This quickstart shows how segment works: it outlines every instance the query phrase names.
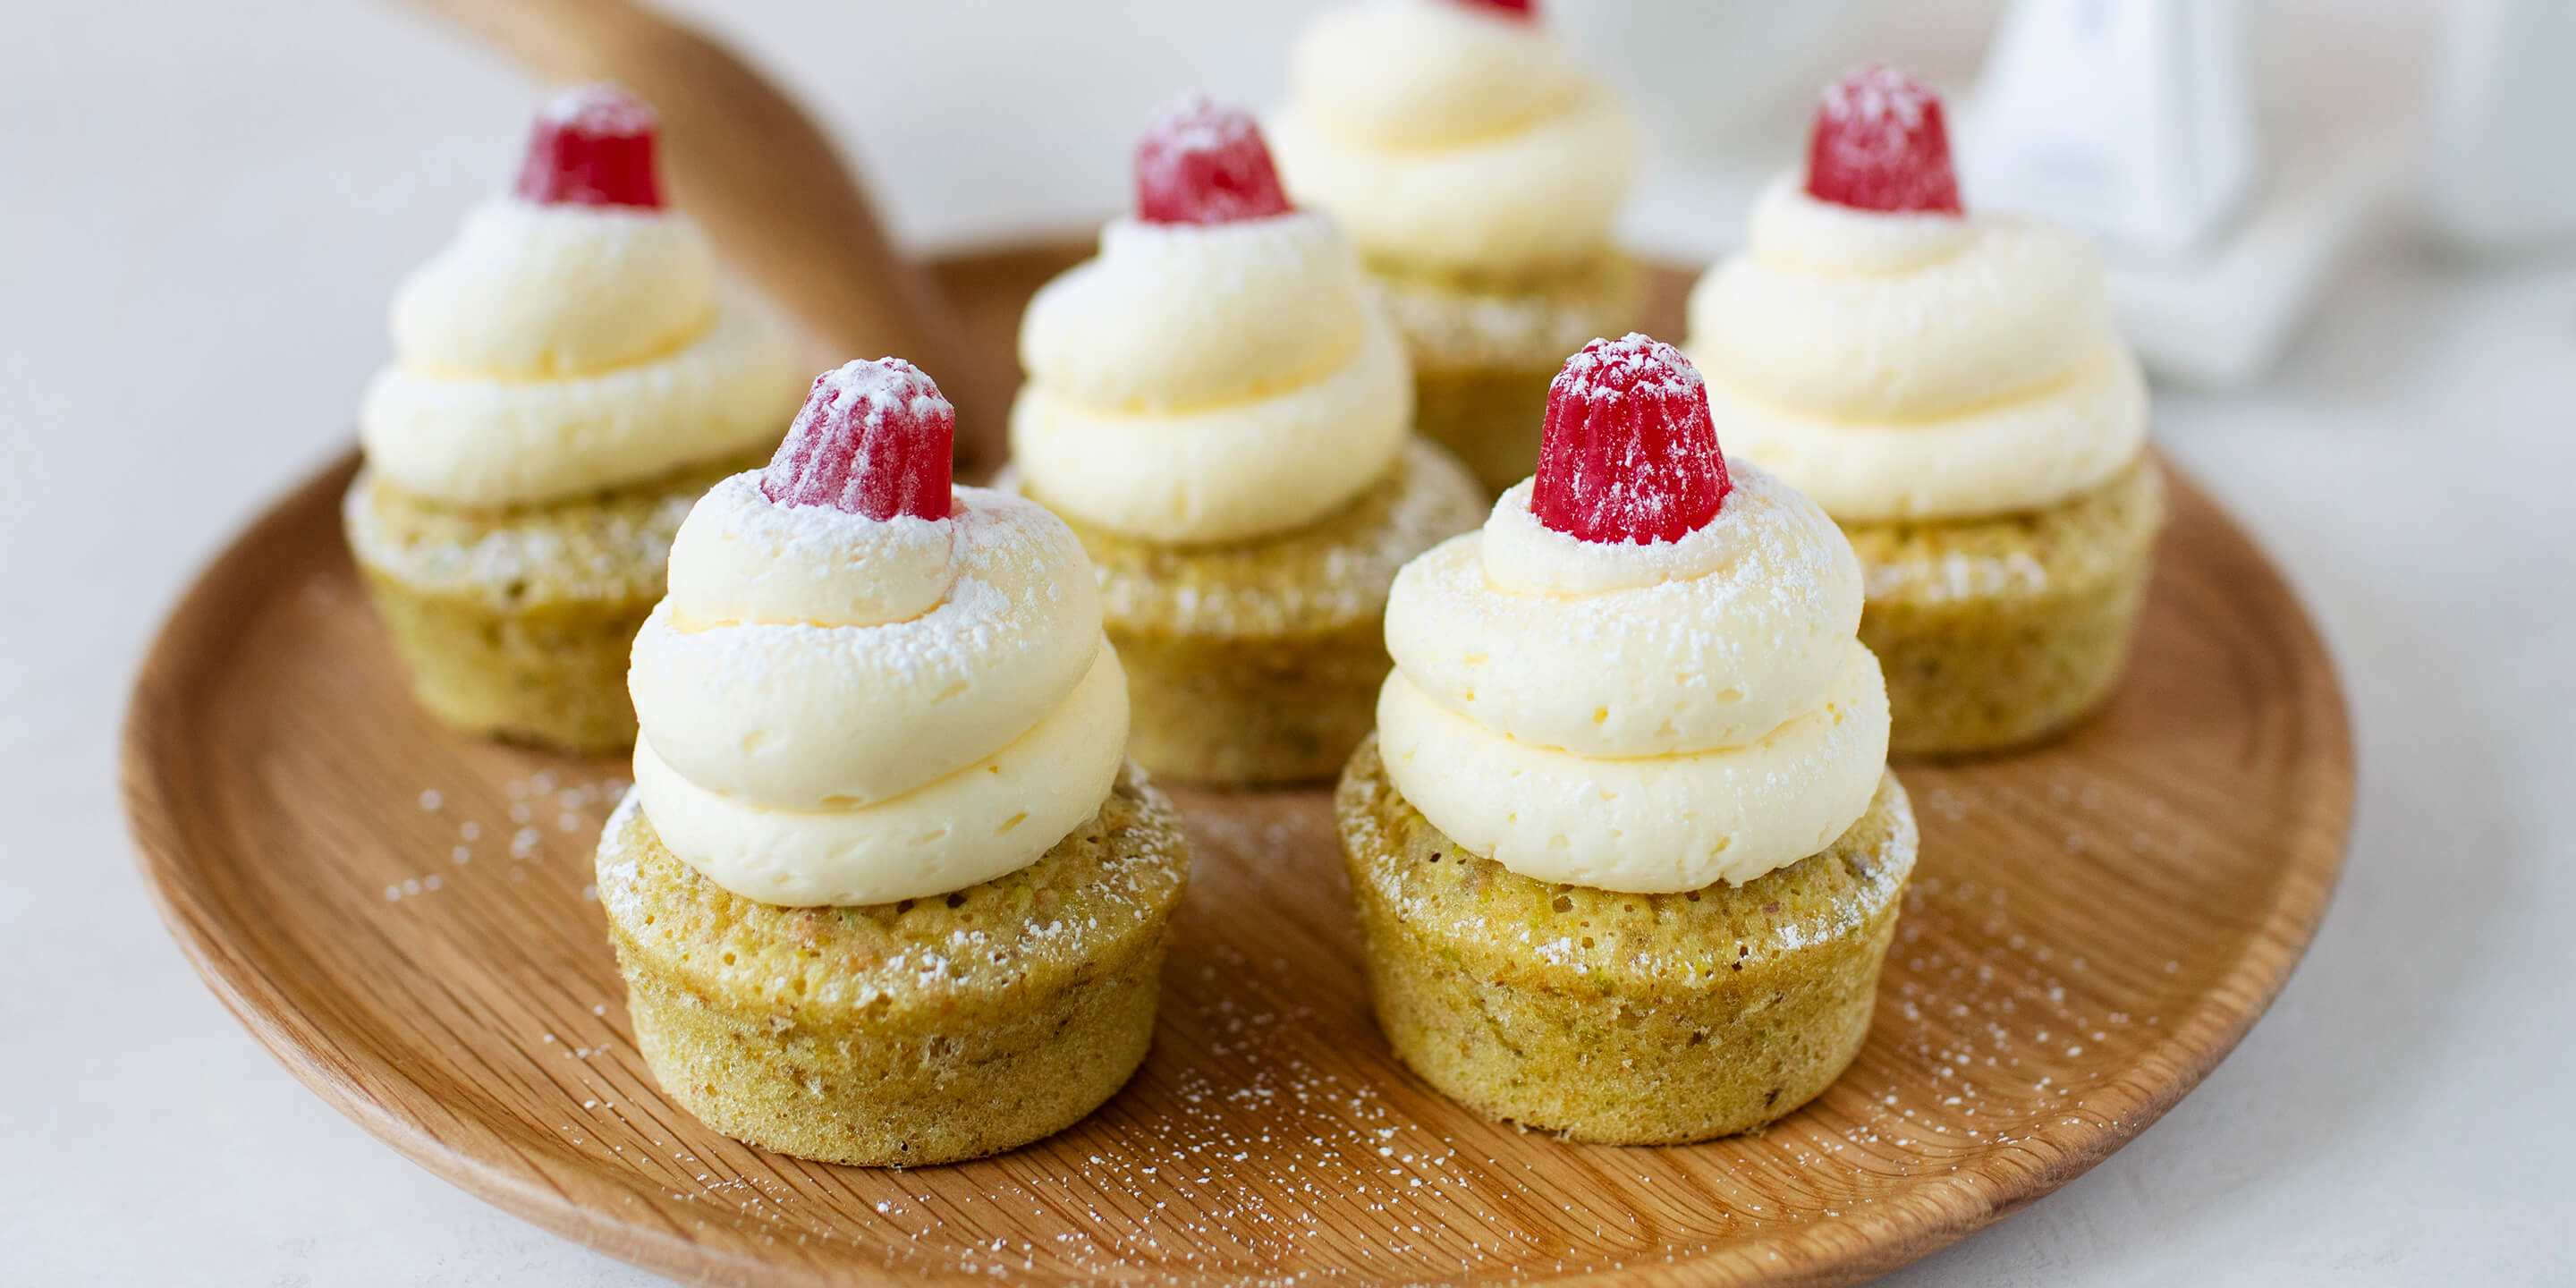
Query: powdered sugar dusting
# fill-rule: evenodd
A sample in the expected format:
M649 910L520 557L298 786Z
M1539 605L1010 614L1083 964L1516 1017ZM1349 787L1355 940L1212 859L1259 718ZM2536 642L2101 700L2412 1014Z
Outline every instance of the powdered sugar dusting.
M1221 105L1205 94L1187 94L1165 105L1148 124L1144 138L1162 148L1177 152L1212 152L1233 149L1260 137L1254 118L1242 109Z
M1096 545L1092 552L1106 614L1112 620L1147 623L1178 633L1220 638L1328 634L1381 615L1399 568L1446 539L1475 527L1481 508L1475 486L1455 459L1418 438L1407 443L1390 473L1333 520L1260 544L1178 549L1125 540ZM1015 489L1021 481L1007 470L996 486Z
M577 840L548 835L546 860L515 884L498 863L451 870L437 895L384 900L384 886L425 872L395 853L358 870L380 932L406 946L546 923L550 973L459 1019L517 1043L466 1072L526 1090L575 1164L633 1188L636 1222L666 1222L718 1246L786 1250L840 1273L1136 1284L1514 1281L1685 1262L1718 1247L1759 1256L1763 1236L1792 1235L1966 1178L1993 1157L2053 1156L2111 1119L2099 1099L2183 1021L2206 961L2185 944L2136 952L2067 938L2058 906L2079 888L2051 874L2086 865L2121 865L2169 876L2174 854L2213 837L2182 799L2137 826L2110 826L2123 786L2080 770L2054 770L2007 790L1994 777L1943 769L1908 773L1929 839L1886 966L1870 1048L1821 1103L1762 1133L1694 1147L1636 1149L1574 1145L1485 1120L1435 1093L1389 1058L1370 1021L1330 817L1295 796L1261 809L1206 794L1185 799L1197 857L1186 907L1175 924L1154 1051L1129 1088L1068 1132L999 1158L932 1170L848 1169L809 1164L725 1140L670 1104L638 1052ZM419 845L455 835L461 815L480 817L490 838L512 802L552 806L575 786L448 776L398 784ZM1998 862L1969 844L2001 824L2085 842L2061 856ZM957 935L927 945L908 967L1005 947ZM441 989L396 979L420 992L405 1014L445 1018L456 1006ZM424 786L446 797L438 814L412 808ZM604 872L599 902L632 898ZM2186 938L2206 918L2172 912Z
M870 415L881 415L892 409L909 415L926 418L943 414L953 416L954 409L927 374L903 359L889 357L871 361L854 361L818 376L813 389L848 407L867 407Z
M540 105L513 192L521 199L542 205L659 209L663 204L655 158L659 124L652 108L621 87L596 82L561 91Z
M1357 978L1359 945L1343 919L1253 933L1281 884L1340 885L1331 821L1308 807L1258 812L1185 799L1198 856L1189 906L1175 925L1156 1051L1130 1088L1068 1133L995 1160L914 1172L808 1168L715 1140L684 1121L671 1133L584 1118L569 1095L566 1133L610 1132L672 1195L717 1221L795 1241L857 1245L857 1264L1035 1282L1205 1283L1507 1282L1683 1262L1738 1241L1792 1232L1959 1171L1996 1148L2055 1149L2058 1125L2092 1119L2101 1072L2064 1050L2136 1049L2161 1032L2154 1013L2104 1004L2086 966L2032 914L2047 892L1919 873L1880 989L1879 1039L1821 1105L1761 1134L1683 1148L1626 1149L1555 1142L1450 1104L1388 1059Z
M949 512L956 410L926 373L903 359L888 357L872 361L853 361L818 377L763 478L760 490L773 501L788 506L825 506L883 521L902 513L934 521Z
M1517 485L1499 498L1482 528L1481 573L1496 588L1527 595L1590 597L1611 591L1719 576L1730 587L1718 601L1722 605L1748 586L1767 585L1819 613L1832 597L1825 589L1851 576L1844 554L1848 543L1818 507L1774 477L1749 464L1730 474L1730 503L1707 523L1676 540L1635 543L1587 542L1539 523L1527 504L1532 483Z
M1372 279L1372 290L1392 325L1408 341L1418 371L1445 371L1462 368L1542 370L1603 333L1624 329L1638 309L1639 281L1633 265L1615 260L1549 291L1500 294L1464 291L1452 283L1391 276Z
M958 554L957 576L937 606L913 619L858 627L809 620L742 623L690 634L690 657L716 668L698 681L717 688L754 683L783 666L850 674L873 674L902 685L951 684L982 674L994 656L1024 653L1017 639L1055 624L1060 615L1044 609L1058 603L1064 587L1038 573L1068 563L1065 537L1007 507L1036 508L1014 498L1001 505L963 505L947 522ZM1004 579L1024 589L1025 602L1015 602L994 583ZM921 531L941 536L926 523Z
M1567 359L1550 391L1557 396L1612 400L1636 393L1683 397L1704 387L1698 369L1674 346L1633 331L1617 341L1597 337Z
M1909 74L1885 64L1869 64L1849 69L1824 89L1819 110L1822 118L1841 126L1908 131L1921 127L1928 109L1938 104L1936 92Z
M1729 486L1699 371L1677 348L1635 332L1615 341L1596 339L1568 359L1551 385L1531 511L1547 526L1589 542L1674 541L1707 523L1720 510Z
M1808 193L1822 200L1874 211L1960 213L1962 209L1950 157L1941 99L1928 85L1898 69L1878 63L1849 69L1826 88L1816 115L1809 151Z
M2210 806L2218 789L2163 775L2156 801L2111 757L2040 753L2011 763L1907 770L1927 840L1885 970L1870 1046L1823 1100L1763 1133L1693 1147L1634 1149L1573 1145L1486 1121L1435 1093L1390 1058L1371 1021L1330 818L1304 795L1186 797L1198 862L1169 957L1154 1050L1130 1087L1069 1131L999 1158L932 1170L845 1169L805 1163L726 1140L672 1105L643 1064L588 885L587 841L554 825L560 801L598 772L506 748L384 781L393 794L363 828L285 796L283 812L332 849L317 873L357 885L367 927L409 953L506 942L536 955L506 981L384 975L388 1031L435 1076L508 1092L566 1161L636 1200L601 1217L841 1275L1133 1284L1516 1281L1641 1269L1719 1252L1739 1264L1792 1240L1865 1237L1849 1223L2017 1175L2030 1159L2068 1159L2138 1130L2138 1068L2207 1045L2209 989L2252 911L2216 899L2209 858L2244 841ZM2145 943L2079 939L2067 908L2096 895L2113 869L2157 934ZM294 673L294 700L327 712L350 672L316 665ZM518 881L503 850L519 812L532 812L544 841ZM445 872L437 893L387 901L385 886ZM338 744L284 747L285 765L328 757ZM474 847L470 866L450 866L447 845Z
M1171 104L1156 116L1139 142L1135 158L1138 216L1147 222L1209 224L1270 217L1292 210L1254 117L1242 109L1220 105L1202 95L1191 95Z
M549 96L539 107L536 120L543 125L574 128L590 134L607 136L643 134L658 129L658 116L649 104L613 82L592 82L566 87Z
M391 513L375 494L381 486L370 477L343 498L343 519L351 546L369 563L400 570L405 579L443 593L507 598L536 580L586 599L650 598L660 590L671 542L697 497L696 483L685 479L660 492L643 491L602 503L579 526L541 523L470 523L454 518L427 532L414 515Z

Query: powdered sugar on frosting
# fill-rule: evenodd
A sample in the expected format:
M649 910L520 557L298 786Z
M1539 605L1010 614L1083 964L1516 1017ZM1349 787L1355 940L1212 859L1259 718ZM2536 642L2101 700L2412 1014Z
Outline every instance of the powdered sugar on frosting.
M1532 878L1643 892L1691 889L1722 879L1739 883L1817 851L1864 811L1885 761L1887 710L1876 662L1856 638L1862 592L1859 565L1837 529L1812 503L1756 468L1743 467L1719 516L1680 541L1639 544L1582 542L1543 527L1527 512L1528 483L1505 494L1482 532L1445 543L1400 573L1387 613L1387 643L1397 665L1379 700L1381 744L1391 780L1424 815L1459 844Z
M672 550L673 591L639 633L630 681L641 725L635 775L648 812L671 849L729 891L773 904L872 903L942 892L1004 873L1035 859L1097 808L1123 756L1126 721L1124 678L1102 636L1099 601L1078 543L1060 521L1033 504L1004 494L959 488L950 518L873 520L820 507L772 504L749 472L718 484L685 522Z
M650 478L773 439L792 410L800 380L787 323L757 297L720 285L711 248L696 225L675 211L619 206L534 203L503 195L476 207L454 243L404 281L393 306L394 361L371 381L360 415L360 433L371 463L387 481L415 495L463 506L488 507L542 502Z
M1528 482L1505 493L1480 533L1455 539L1405 568L1388 608L1388 643L1398 667L1435 700L1505 735L1590 756L1630 757L1701 751L1749 742L1810 707L1856 637L1862 599L1859 565L1839 532L1813 504L1769 476L1748 468L1735 493L1713 521L1677 542L1614 544L1581 541L1544 527L1528 512Z
M1270 121L1270 140L1292 197L1338 216L1367 254L1441 270L1542 271L1600 255L1636 168L1634 130L1624 106L1586 73L1569 49L1542 26L1446 0L1398 0L1328 9L1306 29L1290 56L1288 104Z
M1786 176L1767 189L1755 207L1748 251L1713 266L1691 293L1689 354L1704 370L1719 435L1732 454L1770 467L1844 521L1969 517L2045 507L2107 480L2142 450L2147 430L2146 392L2134 358L2112 329L2102 270L2089 246L2065 231L2013 219L1864 211L1816 200Z
M1209 226L1115 220L1103 231L1101 255L1043 287L1024 316L1020 353L1030 377L1012 411L1013 458L1034 491L1087 524L1148 541L1192 545L1226 543L1289 531L1341 507L1387 471L1411 424L1413 386L1401 346L1364 292L1358 258L1331 219L1306 212Z
M901 515L883 521L826 507L777 505L766 497L759 474L745 473L717 483L683 529L670 566L669 596L673 612L694 630L708 625L820 621L844 627L907 622L931 611L947 597L957 576L958 519L927 520Z

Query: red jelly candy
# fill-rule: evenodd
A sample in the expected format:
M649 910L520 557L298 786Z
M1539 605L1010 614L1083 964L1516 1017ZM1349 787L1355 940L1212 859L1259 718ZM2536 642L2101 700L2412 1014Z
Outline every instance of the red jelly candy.
M1715 518L1731 486L1712 423L1705 387L1696 367L1673 346L1633 332L1620 340L1595 339L1567 361L1550 386L1531 508L1540 524L1583 541L1609 543L1675 542Z
M804 405L761 480L761 492L774 503L790 506L818 505L878 520L907 515L937 521L950 513L955 410L925 373L906 361L891 357L872 361L854 361L817 378Z
M1270 217L1292 211L1268 149L1252 116L1244 111L1217 105L1203 96L1192 96L1166 109L1147 129L1135 153L1138 217L1146 222L1168 224L1213 224Z
M1469 7L1496 11L1526 20L1533 16L1533 0L1462 0Z
M514 192L524 200L542 204L660 208L663 204L655 167L658 119L649 106L617 85L602 83L573 87L554 96L538 112Z
M1820 200L1871 211L1961 214L1963 210L1948 143L1941 100L1934 90L1901 70L1875 64L1850 69L1826 88L1811 134L1806 192Z

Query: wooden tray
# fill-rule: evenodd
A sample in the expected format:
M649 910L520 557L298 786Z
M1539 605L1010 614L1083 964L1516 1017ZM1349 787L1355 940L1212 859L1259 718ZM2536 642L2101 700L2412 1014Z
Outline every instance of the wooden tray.
M1199 849L1192 890L1175 932L1156 1048L1133 1084L1078 1128L997 1160L907 1172L845 1169L764 1153L714 1134L665 1102L636 1054L590 881L590 848L625 770L451 737L414 709L352 577L335 505L354 464L345 460L291 492L216 559L167 623L140 676L124 745L125 790L146 873L172 930L215 992L296 1077L410 1159L543 1227L683 1280L717 1285L982 1281L1278 1283L1305 1277L1403 1283L1495 1278L1709 1284L1844 1282L1905 1263L1998 1219L2098 1162L2166 1111L2239 1041L2290 972L2325 907L2344 849L2352 774L2344 706L2317 637L2277 574L2203 494L2179 478L2133 674L2108 714L2054 749L1994 763L1906 771L1925 839L1867 1049L1826 1096L1762 1135L1682 1148L1581 1147L1487 1122L1446 1102L1392 1060L1368 1016L1325 794L1176 794ZM1054 248L957 261L942 269L986 343L1004 344L1025 293L1067 259ZM1661 316L1676 318L1680 275L1665 276Z

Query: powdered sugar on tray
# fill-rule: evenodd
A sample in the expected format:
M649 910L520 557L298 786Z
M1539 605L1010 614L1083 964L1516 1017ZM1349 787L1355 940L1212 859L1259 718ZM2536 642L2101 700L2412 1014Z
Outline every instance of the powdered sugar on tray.
M2213 842L2195 812L2073 768L2007 788L1971 772L1909 771L1928 840L1885 971L1872 1046L1821 1103L1760 1135L1696 1147L1628 1150L1537 1140L1448 1104L1390 1061L1367 1016L1329 816L1295 797L1254 809L1226 797L1189 797L1197 886L1175 929L1156 1050L1132 1087L1069 1133L990 1161L906 1173L817 1166L724 1141L666 1103L635 1050L597 918L583 900L590 837L553 826L564 811L595 819L624 784L521 763L510 778L450 778L404 787L399 815L429 863L453 844L477 853L430 898L425 860L368 869L377 885L419 878L425 894L379 903L388 934L487 937L542 923L566 946L543 983L512 992L487 1021L517 1043L498 1068L555 1100L547 1126L591 1165L629 1176L683 1230L756 1247L833 1248L845 1262L890 1271L1152 1284L1423 1281L1607 1272L1666 1263L1853 1213L1910 1184L1948 1176L1993 1155L2063 1157L2066 1137L2116 1125L2097 1099L2181 1020L2209 959L2183 918L2169 947L2067 940L2063 865L2115 865L2165 896L2181 856ZM995 948L989 939L954 933L905 964L925 971ZM514 884L501 848L523 826L541 835Z

